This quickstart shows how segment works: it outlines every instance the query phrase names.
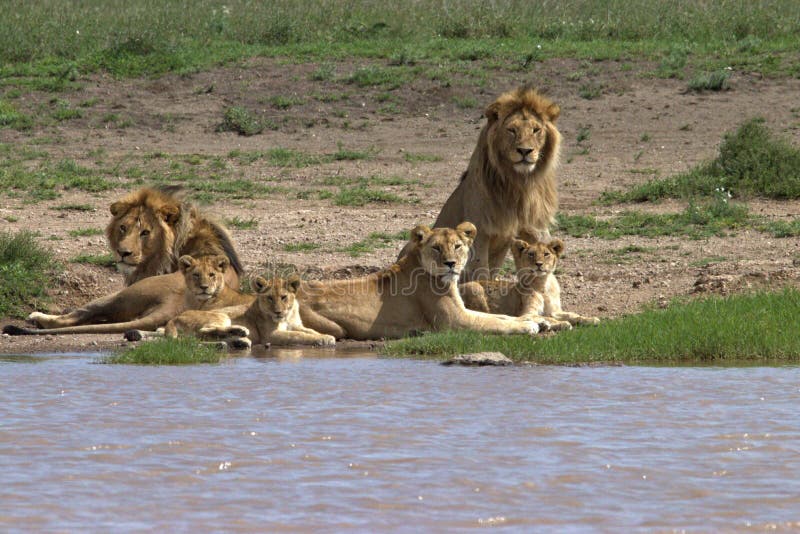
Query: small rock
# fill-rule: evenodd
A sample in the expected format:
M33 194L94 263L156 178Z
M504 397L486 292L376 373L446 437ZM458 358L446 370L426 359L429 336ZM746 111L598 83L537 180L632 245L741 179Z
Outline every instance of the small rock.
M476 353L458 355L442 363L444 365L482 366L504 366L514 364L511 360L503 354L499 352L482 352Z

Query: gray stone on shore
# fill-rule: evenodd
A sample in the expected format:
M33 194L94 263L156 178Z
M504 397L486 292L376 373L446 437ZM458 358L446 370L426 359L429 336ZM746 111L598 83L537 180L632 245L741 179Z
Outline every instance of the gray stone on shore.
M453 357L452 359L442 362L443 365L481 366L503 366L513 364L513 361L500 352L481 352L479 353L461 354Z

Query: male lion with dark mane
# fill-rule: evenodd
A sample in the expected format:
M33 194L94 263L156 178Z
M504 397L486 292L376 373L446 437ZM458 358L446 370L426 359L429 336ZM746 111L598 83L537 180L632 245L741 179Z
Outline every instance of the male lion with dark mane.
M503 94L485 109L487 122L481 131L466 172L462 175L460 183L445 203L433 227L449 227L466 220L474 223L479 228L473 247L473 254L464 271L463 280L492 279L496 277L514 238L518 237L531 240L549 236L549 227L553 224L558 201L554 171L558 162L561 138L555 124L560 112L559 106L530 87L523 87ZM401 253L401 257L409 251L408 245Z
M239 288L239 277L244 271L228 231L220 224L208 218L193 205L172 193L172 189L163 190L142 188L111 204L110 208L112 219L106 229L107 240L116 258L118 269L125 274L125 285L130 285L147 277L175 272L178 268L178 259L182 256L224 255L230 260L225 275L228 286Z

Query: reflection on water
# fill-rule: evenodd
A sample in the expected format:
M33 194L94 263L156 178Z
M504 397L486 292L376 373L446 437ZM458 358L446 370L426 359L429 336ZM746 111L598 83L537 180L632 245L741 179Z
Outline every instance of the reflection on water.
M0 529L41 530L296 531L442 531L494 526L513 530L669 530L720 531L800 528L800 419L796 414L800 393L798 368L571 368L561 367L449 368L431 362L360 357L342 358L340 352L284 350L227 360L224 364L175 367L92 365L93 356L22 359L3 358L0 370Z

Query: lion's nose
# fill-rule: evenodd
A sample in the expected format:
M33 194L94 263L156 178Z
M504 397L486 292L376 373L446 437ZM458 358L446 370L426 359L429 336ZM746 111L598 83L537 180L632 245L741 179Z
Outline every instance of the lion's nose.
M523 158L527 157L529 154L533 152L533 148L524 148L518 147L516 150L521 154Z
M119 249L118 252L121 258L125 258L131 255L133 253L129 250Z
M445 261L444 263L448 268L452 269L455 267L456 263L455 261Z

